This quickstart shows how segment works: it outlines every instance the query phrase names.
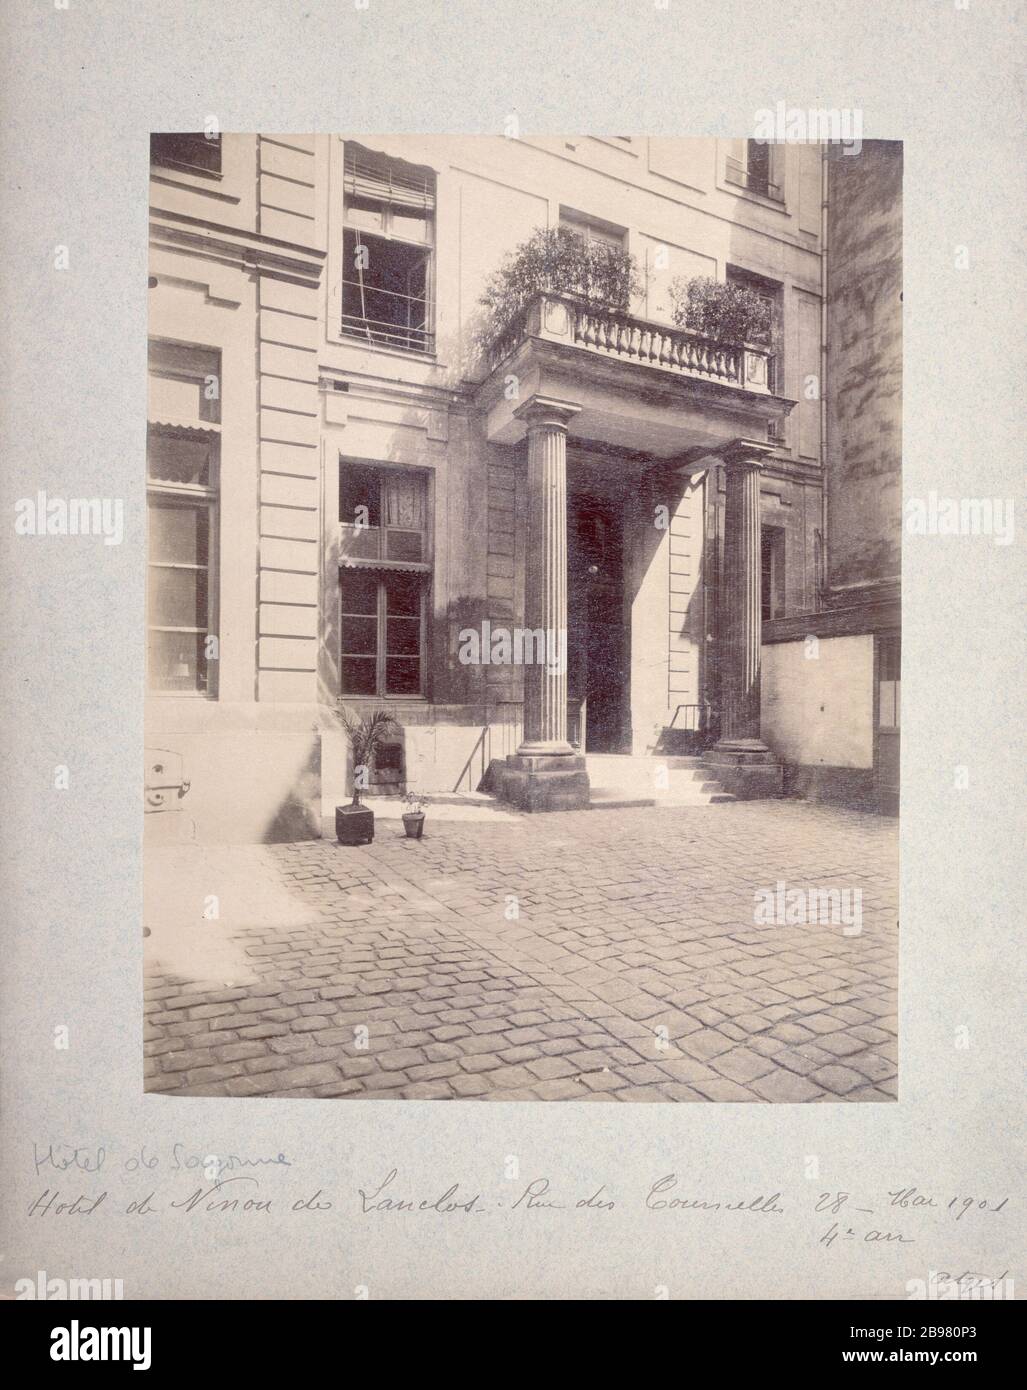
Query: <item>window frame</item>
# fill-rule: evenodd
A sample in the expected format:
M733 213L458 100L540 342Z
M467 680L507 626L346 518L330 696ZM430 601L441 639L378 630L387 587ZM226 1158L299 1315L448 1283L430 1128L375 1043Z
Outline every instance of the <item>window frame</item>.
M150 167L175 170L214 180L223 179L224 151L221 131L212 135L202 132L150 132ZM206 142L204 146L217 149L217 158L216 167L206 165L154 152L154 142L165 138L186 136Z
M218 624L220 501L220 436L213 431L189 431L209 435L211 440L210 482L206 485L175 484L152 479L147 473L147 635L154 632L193 633L197 636L214 637L220 643ZM157 569L207 571L207 627L175 626L151 622L149 607L151 573ZM150 552L152 547L152 514L157 508L186 510L206 514L207 562L205 566L153 559ZM147 691L151 695L217 699L219 660L204 660L205 679L203 689L175 689L157 684L147 651ZM150 425L148 439L153 436L182 437L183 430Z
M785 209L784 158L779 142L746 138L740 142L743 147L741 160L728 152L724 159L723 182L731 191L780 210ZM767 174L766 187L750 183L750 147L755 144L767 148Z
M339 280L339 306L338 319L340 338L343 342L361 341L365 347L409 353L421 358L434 358L436 354L436 301L438 178L435 170L375 151L352 141L344 141L342 155L342 256ZM425 252L424 328L406 328L407 336L422 335L423 346L401 341L404 331L401 325L345 314L346 287L360 286L360 281L349 280L350 266L346 243L348 233L355 237L355 248L371 241ZM391 177L394 166L403 166L416 171L425 178L425 216L427 235L425 240L402 236L394 230L393 220L399 207L397 203L371 193L354 194L347 189L349 156L355 151L366 156L369 163L387 166ZM349 213L353 197L381 205L382 225L380 230L368 230L350 221ZM416 302L414 296L399 295L409 302ZM426 206L430 184L430 206ZM392 291L374 290L391 295Z
M355 523L343 519L341 512L341 495L344 471L361 469L375 473L378 485L379 531L379 556L348 556L339 560L339 692L346 700L423 701L427 699L428 677L428 614L433 573L430 475L427 470L392 466L373 460L339 458L339 514L340 542L345 529L353 530ZM405 575L416 579L418 586L419 621L418 660L418 684L416 692L387 693L388 626L387 587L389 576ZM388 558L387 534L389 530L408 532L414 528L390 527L386 523L388 481L391 474L414 480L422 493L422 559L417 561ZM342 619L348 617L375 617L375 689L373 693L349 691L344 684L343 663L346 656L359 657L366 654L343 652ZM374 614L347 613L343 591L345 575L355 571L373 574L376 584L376 610Z
M593 243L609 247L615 245L626 252L628 244L628 228L599 217L593 216L561 204L559 209L558 226L576 235L581 235L586 244ZM593 235L596 231L601 235Z
M148 379L163 378L194 382L201 393L212 372L217 382L216 404L204 412L200 396L194 421L148 419L146 461L147 540L146 685L148 697L218 700L220 668L220 553L222 372L223 368L221 349L208 345L151 338L148 344ZM213 636L218 643L218 658L205 660L203 689L175 689L157 684L150 658L150 633L161 631ZM207 576L206 627L178 626L151 622L149 605L153 569L198 570L205 568ZM157 508L174 508L206 514L207 560L206 567L173 561L155 561L152 557L152 517ZM210 450L206 483L181 483L151 477L152 441L158 438L205 442ZM194 354L194 369L189 365L189 353Z
M761 597L761 620L765 622L773 621L785 616L787 611L787 527L761 521L760 531Z

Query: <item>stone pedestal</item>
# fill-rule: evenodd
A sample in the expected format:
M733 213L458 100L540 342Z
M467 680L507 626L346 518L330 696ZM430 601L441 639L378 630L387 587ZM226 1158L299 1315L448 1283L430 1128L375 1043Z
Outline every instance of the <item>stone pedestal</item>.
M510 756L499 777L499 795L521 810L538 811L579 809L589 805L589 786L584 757L575 753L567 738L567 518L566 445L567 423L580 408L568 402L535 396L514 413L526 423L528 447L528 530L525 589L525 628L545 633L545 660L524 667L524 738L516 753Z
M740 439L721 453L726 473L726 499L724 525L724 560L722 597L721 676L722 716L720 741L703 758L715 772L724 789L743 799L779 796L783 794L783 767L760 737L760 694L762 585L759 478L764 456L771 451L771 446Z

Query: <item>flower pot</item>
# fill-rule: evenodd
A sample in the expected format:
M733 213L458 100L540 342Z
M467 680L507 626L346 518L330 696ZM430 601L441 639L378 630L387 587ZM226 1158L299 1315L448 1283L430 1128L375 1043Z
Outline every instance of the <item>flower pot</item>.
M341 844L350 846L373 842L374 837L374 814L370 809L354 801L349 804L336 807L335 817L337 841Z
M403 814L402 818L406 835L409 838L418 839L422 838L425 816L423 812L418 813L407 813Z

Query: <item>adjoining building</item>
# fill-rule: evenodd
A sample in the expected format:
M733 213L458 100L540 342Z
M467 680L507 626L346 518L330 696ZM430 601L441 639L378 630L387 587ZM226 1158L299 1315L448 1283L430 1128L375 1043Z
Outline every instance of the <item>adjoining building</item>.
M148 460L150 625L146 722L147 831L151 841L253 841L314 837L348 792L347 744L334 713L340 696L354 711L387 704L400 730L372 773L380 789L449 792L487 787L529 810L588 805L587 755L703 754L717 780L734 795L815 794L886 803L897 716L898 447L900 226L898 148L865 142L861 154L827 159L823 147L736 140L167 134L152 137ZM625 302L541 287L500 334L483 340L480 297L505 258L545 229L563 229L560 244L632 262L638 271ZM682 286L713 282L762 305L758 335L713 337L681 323Z

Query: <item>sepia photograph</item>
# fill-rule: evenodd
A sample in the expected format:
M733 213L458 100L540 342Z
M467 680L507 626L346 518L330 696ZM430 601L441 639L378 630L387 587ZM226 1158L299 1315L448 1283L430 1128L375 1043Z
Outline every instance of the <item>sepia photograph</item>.
M501 135L160 133L150 135L144 827L145 1090L169 1097L831 1104L897 1100L902 320L902 143L865 138L849 112L783 108L757 113L758 138L522 134L513 115Z
M326 1303L677 1301L700 1343L739 1375L792 1365L823 1375L860 1364L998 1364L1022 1261L1023 541L1016 529L1024 434L1023 0L894 0L889 4L660 0L161 0L15 0L0 9L4 398L0 427L7 522L0 554L9 658L0 664L3 887L0 1300L29 1366L85 1363L228 1381L296 1375L299 1353L322 1340ZM254 1306L275 1305L277 1337L236 1333Z

